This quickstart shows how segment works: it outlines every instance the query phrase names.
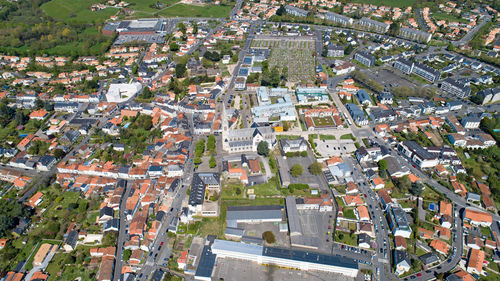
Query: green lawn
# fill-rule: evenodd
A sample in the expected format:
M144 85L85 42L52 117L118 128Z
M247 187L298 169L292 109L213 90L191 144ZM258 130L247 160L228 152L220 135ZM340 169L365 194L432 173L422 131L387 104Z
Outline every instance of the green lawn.
M56 280L65 280L69 281L74 280L79 277L83 280L96 280L97 269L90 270L83 264L83 260L84 261L88 262L90 257L89 249L93 247L81 246L80 244L74 252L70 253L57 253L53 258L49 265L47 266L46 271L49 275L49 281ZM62 272L59 277L58 274L62 268Z
M91 5L96 3L100 3L100 1L94 0L76 0L72 1L66 0L51 0L41 6L41 9L49 16L55 19L61 20L67 22L73 21L77 22L86 23L90 23L95 21L102 22L107 19L111 16L117 13L117 9L113 8L107 8L103 10L93 12L90 9Z
M356 138L351 134L345 134L341 136L340 139L349 139L356 140Z
M257 196L266 196L279 195L281 194L279 190L278 190L276 186L276 182L275 178L271 178L267 183L256 185L247 188L252 189L254 189L254 194Z
M355 234L351 234L347 232L337 231L335 234L335 241L345 244L353 246L357 246L357 235Z
M420 256L425 254L428 252L426 252L422 249L419 247L417 247L416 254L418 256Z
M334 140L337 138L333 135L326 135L320 134L320 140Z
M346 209L346 208L343 210L344 218L352 219L356 219L355 212L354 214L354 209L352 208Z
M346 189L346 185L336 185L332 187L337 190L340 194L345 194Z
M332 126L335 124L332 118L333 117L327 116L329 117L313 117L312 119L315 125L315 126L319 127L326 126Z
M438 193L434 190L428 185L427 184L425 188L423 191L421 196L422 196L424 200L427 200L438 201L444 198L443 197L440 193Z
M204 17L223 18L228 16L233 6L214 5L202 6L198 6L183 4L177 4L163 10L158 15L169 17Z
M222 199L226 199L243 198L244 194L244 187L242 183L240 182L235 182L231 181L226 184L226 182L223 186L222 191Z
M129 0L131 1L126 1L131 5L127 8L129 8L136 11L149 13L153 13L159 11L160 9L153 8L152 5L154 5L158 2L162 4L164 9L167 5L168 6L172 5L178 2L178 0L159 0L161 1L153 0Z
M433 12L432 15L433 18L438 21L440 20L444 20L454 22L454 21L462 23L468 23L469 21L463 18L456 17L454 14L449 13Z

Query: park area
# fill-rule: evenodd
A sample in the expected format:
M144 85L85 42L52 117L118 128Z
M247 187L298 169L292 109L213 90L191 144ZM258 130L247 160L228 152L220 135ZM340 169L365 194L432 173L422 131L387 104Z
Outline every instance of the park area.
M269 65L271 68L276 66L281 69L286 67L288 70L288 82L303 82L303 84L312 82L315 74L315 63L313 55L314 51L314 40L308 37L301 37L293 39L281 37L276 37L274 38L263 38L255 39L252 43L252 48L267 48L271 49L271 56L269 61Z

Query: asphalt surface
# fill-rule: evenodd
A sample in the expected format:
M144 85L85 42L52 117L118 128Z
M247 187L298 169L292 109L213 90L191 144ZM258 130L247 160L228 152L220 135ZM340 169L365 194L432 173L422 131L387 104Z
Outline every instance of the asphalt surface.
M121 272L123 264L123 257L124 243L128 240L128 236L127 232L129 225L125 212L126 208L126 203L131 191L130 187L132 186L130 180L127 184L121 199L119 213L119 231L117 240L116 251L115 267L114 271L113 280L120 280Z

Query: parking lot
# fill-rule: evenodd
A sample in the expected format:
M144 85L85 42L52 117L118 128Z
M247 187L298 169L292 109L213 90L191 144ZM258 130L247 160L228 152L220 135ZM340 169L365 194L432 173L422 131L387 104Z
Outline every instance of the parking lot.
M339 156L349 154L357 150L352 140L346 140L342 139L340 140L316 140L315 142L317 151L324 157Z
M361 71L365 74L370 78L378 82L384 86L395 87L399 87L403 86L411 88L417 88L421 85L417 85L411 81L402 73L398 75L390 70L384 69L376 70L374 71L370 69L365 69L367 70Z
M360 273L357 278L351 278L340 274L320 271L304 271L275 267L277 266L261 265L255 262L251 262L228 258L218 258L216 264L213 277L215 281L221 278L227 281L254 281L285 280L289 281L316 280L335 280L339 281L358 280L363 280Z
M312 163L310 159L306 157L287 157L286 160L288 163L288 167L291 168L294 164L298 164L302 166L303 170L303 171L302 175L296 178L292 177L289 179L291 179L291 183L304 183L309 185L310 187L315 188L319 188L320 184L320 180L317 176L313 175L309 172L308 168Z
M331 246L333 242L331 234L333 226L333 215L331 219L332 212L322 212L310 210L301 210L298 211L303 234L301 238L303 244L308 245L312 241L316 241L319 246L318 251L328 254L331 254Z

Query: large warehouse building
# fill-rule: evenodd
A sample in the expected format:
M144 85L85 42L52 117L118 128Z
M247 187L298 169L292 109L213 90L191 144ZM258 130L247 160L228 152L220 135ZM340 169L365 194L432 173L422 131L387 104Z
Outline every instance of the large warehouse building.
M243 260L254 261L260 264L270 264L283 267L292 268L296 268L302 270L315 270L331 272L342 274L351 277L356 277L358 273L358 264L354 260L349 258L322 254L311 252L277 248L251 244L221 240L216 239L212 246L212 253L219 258L231 258Z

